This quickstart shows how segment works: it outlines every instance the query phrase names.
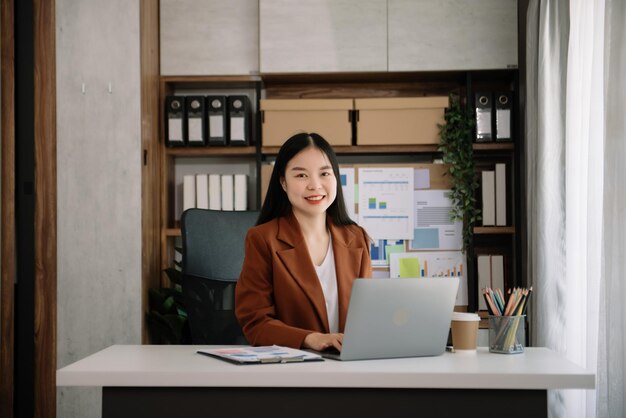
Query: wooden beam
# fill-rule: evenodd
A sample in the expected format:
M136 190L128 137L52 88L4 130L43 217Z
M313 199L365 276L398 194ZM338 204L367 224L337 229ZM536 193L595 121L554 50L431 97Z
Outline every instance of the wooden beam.
M57 198L56 143L56 57L55 42L56 36L54 0L34 0L34 120L35 184L35 217L34 221L35 243L34 307L35 372L34 404L35 417L56 417L56 375L57 353L56 341L57 327Z
M146 324L146 315L149 310L148 295L148 288L160 286L160 199L159 186L161 160L159 142L160 123L159 88L159 0L140 0L140 50L141 108L142 180L142 308L143 315L142 322L142 343L149 343L149 336Z
M14 290L16 263L15 216L15 102L14 98L15 86L14 61L14 15L13 0L0 0L0 28L1 74L0 87L1 91L0 102L1 174L1 233L0 316L0 416L7 417L13 417L14 377L14 302Z

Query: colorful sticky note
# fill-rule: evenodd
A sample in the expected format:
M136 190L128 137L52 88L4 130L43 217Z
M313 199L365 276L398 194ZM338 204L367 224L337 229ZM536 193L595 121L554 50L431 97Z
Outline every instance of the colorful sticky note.
M405 248L404 244L399 244L401 245L386 245L385 248L386 260L387 266L389 263L389 255L392 253L398 253L405 252Z
M416 277L420 277L420 271L419 260L416 258L399 258L399 272L401 278Z

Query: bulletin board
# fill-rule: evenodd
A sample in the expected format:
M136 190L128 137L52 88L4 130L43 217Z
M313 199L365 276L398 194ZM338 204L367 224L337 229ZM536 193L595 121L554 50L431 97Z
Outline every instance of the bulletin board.
M450 208L452 203L449 198L450 178L447 165L427 163L409 164L356 164L340 166L341 182L347 207L352 218L372 237L371 254L374 277L444 277L455 276L460 278L461 284L456 305L468 305L465 255L462 251L462 223L450 220Z

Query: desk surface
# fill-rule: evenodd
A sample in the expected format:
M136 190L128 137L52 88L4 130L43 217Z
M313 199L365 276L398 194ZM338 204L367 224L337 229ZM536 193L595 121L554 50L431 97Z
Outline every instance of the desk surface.
M198 354L196 350L207 346L114 345L57 371L57 386L115 386L152 387L292 387L399 388L550 389L593 389L595 385L595 375L567 360L555 352L544 348L526 348L525 353L510 355L488 353L487 348L479 348L476 353L446 353L440 356L430 357L342 362L327 360L323 362L253 365L240 366Z

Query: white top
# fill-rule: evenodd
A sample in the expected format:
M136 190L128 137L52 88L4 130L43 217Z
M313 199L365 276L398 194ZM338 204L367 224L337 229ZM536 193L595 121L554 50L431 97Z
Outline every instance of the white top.
M487 348L479 348L476 353L445 353L441 356L431 357L343 362L328 360L320 362L240 366L199 354L195 351L208 346L114 345L57 371L57 386L214 387L328 387L359 388L430 388L523 389L593 389L595 385L595 374L565 359L562 355L545 348L526 348L525 353L509 355L488 353Z
M336 334L339 330L338 293L337 286L337 279L335 266L334 253L332 245L332 239L329 239L329 246L324 260L320 266L314 265L318 277L322 288L325 300L330 332Z

